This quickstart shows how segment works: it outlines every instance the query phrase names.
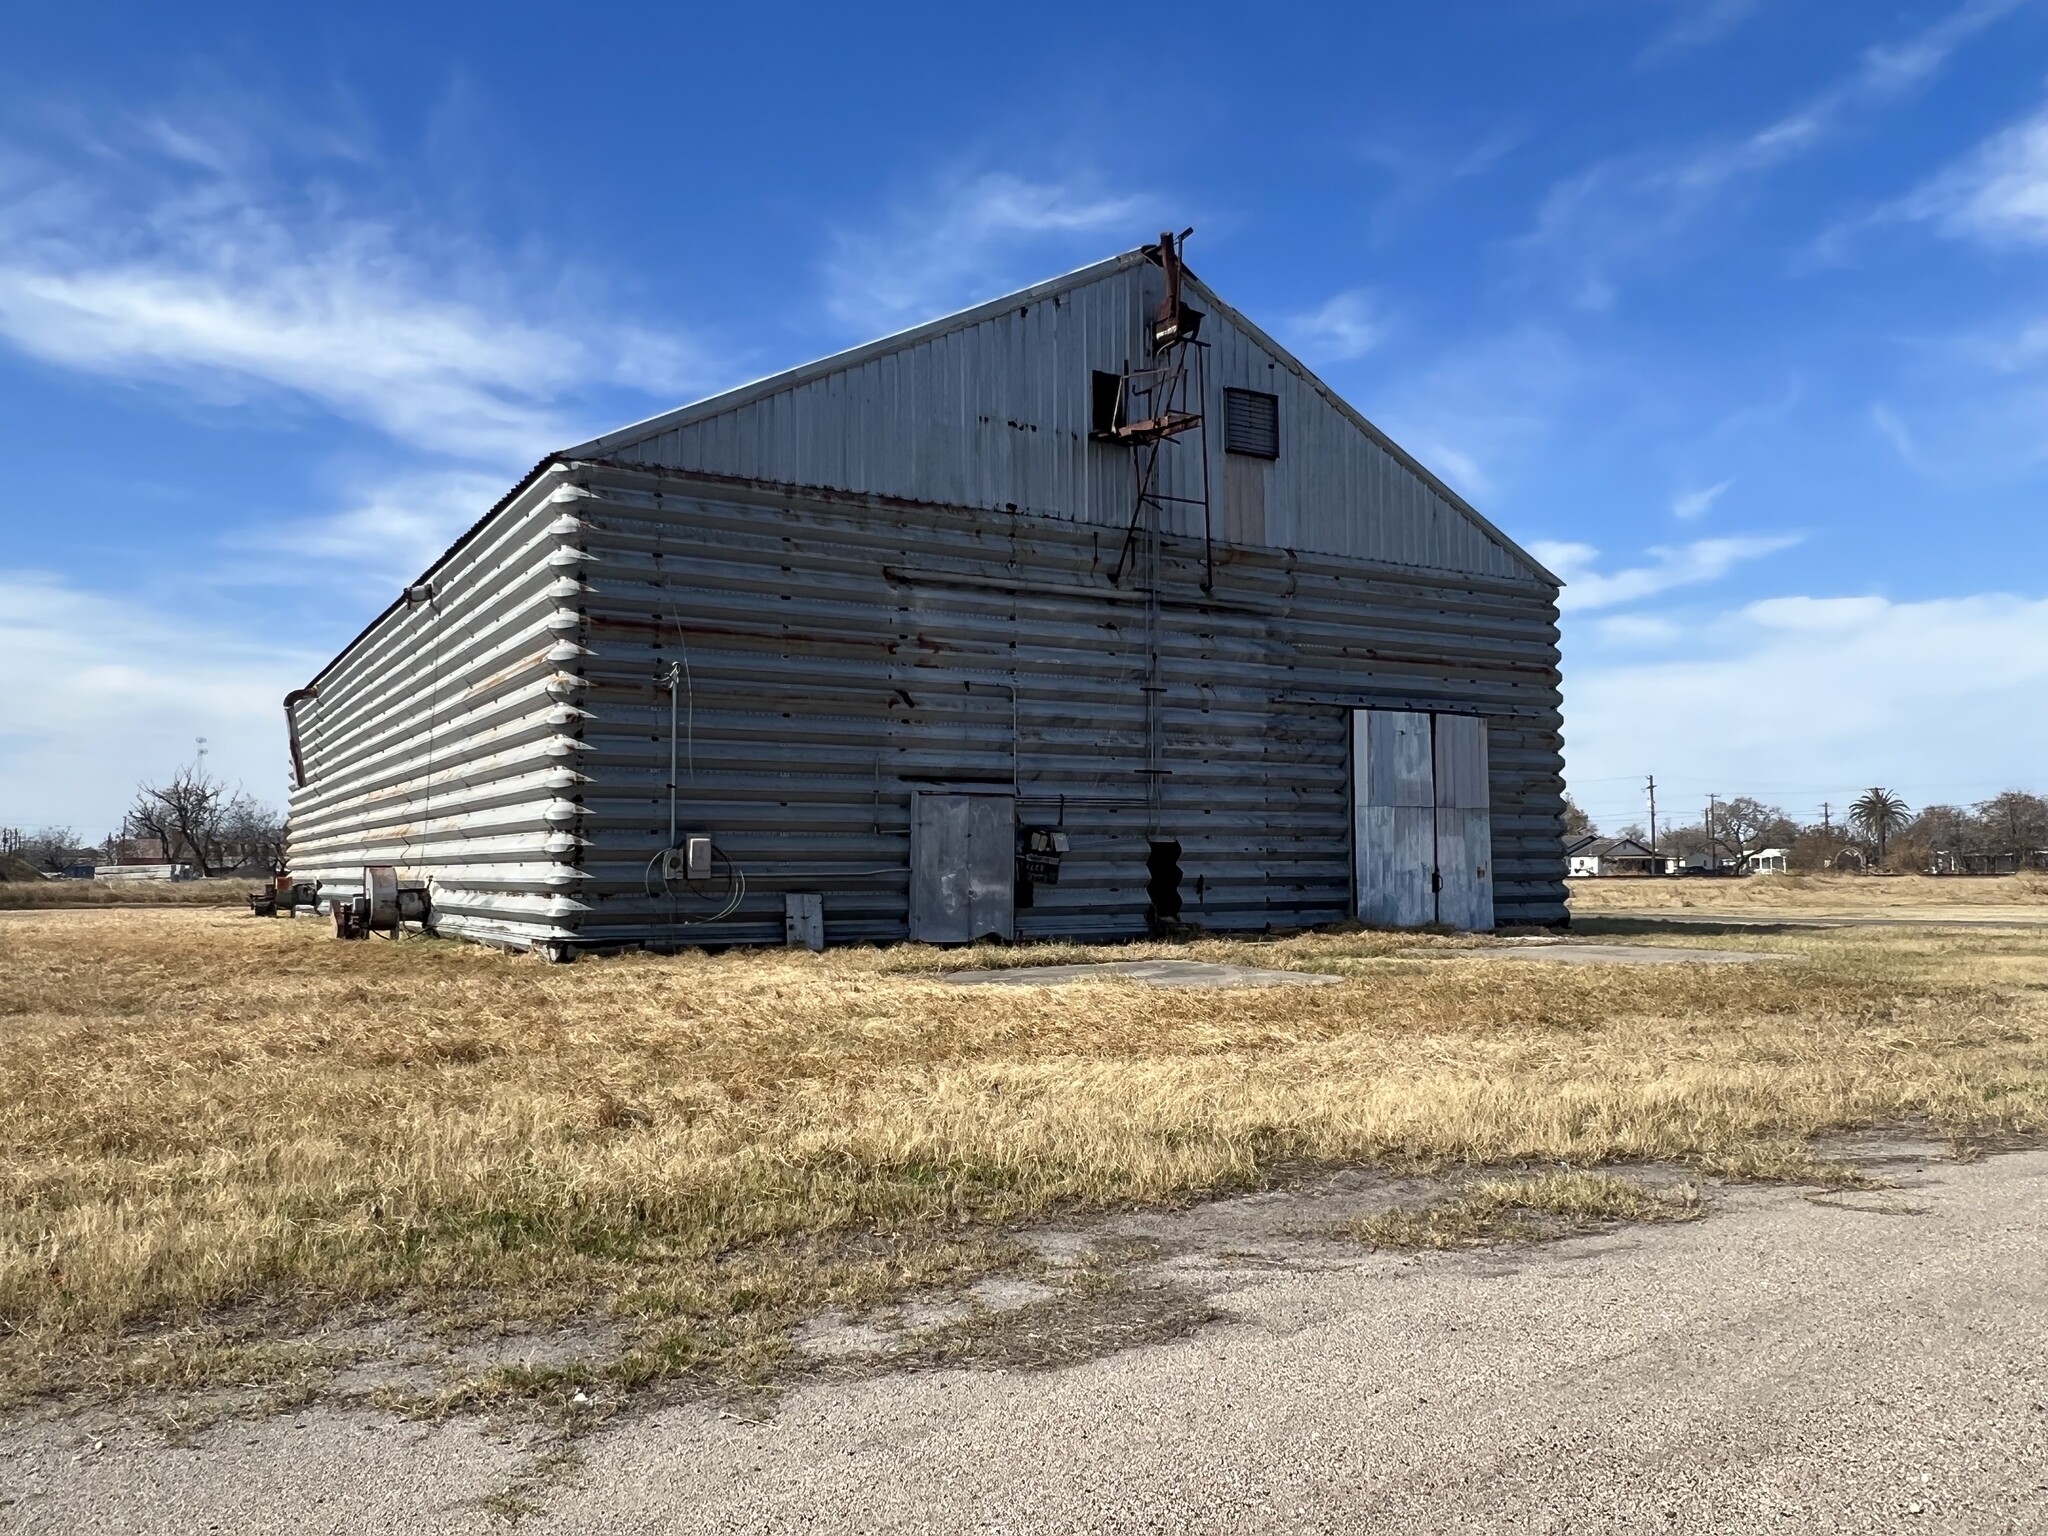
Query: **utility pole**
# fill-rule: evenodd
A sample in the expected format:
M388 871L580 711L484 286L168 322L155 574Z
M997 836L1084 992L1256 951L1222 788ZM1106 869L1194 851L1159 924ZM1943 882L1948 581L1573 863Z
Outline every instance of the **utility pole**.
M1657 826L1656 787L1654 775L1649 775L1647 779L1649 814L1649 845L1654 854L1657 844Z
M1822 807L1823 815L1824 838L1831 840L1832 831L1831 824L1831 806L1830 802L1824 802Z
M1718 796L1710 794L1705 823L1705 830L1710 843L1708 849L1711 870L1718 872L1720 864L1719 845L1715 830L1715 815Z

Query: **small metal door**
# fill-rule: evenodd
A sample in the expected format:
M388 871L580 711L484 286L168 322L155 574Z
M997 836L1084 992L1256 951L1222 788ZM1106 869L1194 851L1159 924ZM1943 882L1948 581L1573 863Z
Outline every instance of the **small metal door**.
M1015 843L1015 804L1012 795L944 790L915 792L912 797L909 926L911 939L935 943L969 943L988 936L1014 939Z

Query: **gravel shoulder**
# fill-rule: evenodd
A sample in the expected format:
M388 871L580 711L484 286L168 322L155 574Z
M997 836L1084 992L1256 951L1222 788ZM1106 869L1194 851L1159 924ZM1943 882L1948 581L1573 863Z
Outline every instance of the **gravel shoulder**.
M759 1422L705 1405L672 1406L619 1421L553 1458L533 1433L467 1419L434 1426L327 1408L217 1426L175 1445L144 1429L61 1418L0 1424L0 1530L12 1532L484 1532L839 1531L1870 1531L2016 1532L2048 1529L2048 1287L2048 1152L2024 1150L1968 1164L1904 1161L1881 1169L1891 1188L1825 1194L1774 1187L1719 1190L1709 1219L1535 1246L1401 1257L1278 1237L1270 1205L1256 1221L1198 1206L1179 1235L1161 1227L1155 1279L1200 1297L1216 1319L1182 1336L1047 1370L930 1369L814 1379ZM1313 1219L1313 1195L1285 1215Z

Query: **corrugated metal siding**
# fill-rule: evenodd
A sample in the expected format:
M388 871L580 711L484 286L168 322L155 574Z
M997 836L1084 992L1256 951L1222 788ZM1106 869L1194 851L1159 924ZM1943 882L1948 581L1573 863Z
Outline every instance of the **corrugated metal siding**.
M971 510L1022 513L1123 529L1132 518L1133 482L1129 449L1090 441L1091 373L1148 366L1143 337L1163 280L1157 268L1141 262L690 421L609 451L619 461L923 501ZM1277 461L1262 465L1265 546L1432 570L1517 579L1533 574L1529 563L1419 476L1322 394L1316 382L1223 313L1214 295L1196 285L1195 302L1205 308L1212 527L1224 531L1223 389L1242 388L1278 395L1281 448ZM1191 436L1162 451L1163 489L1173 496L1197 497L1202 486L1202 454ZM1166 528L1187 538L1201 535L1200 510L1179 504L1169 512Z
M559 921L585 942L779 942L786 891L822 891L829 940L896 939L906 932L910 793L936 783L1018 784L1025 824L1064 826L1073 842L1060 879L1018 916L1023 936L1117 937L1143 932L1147 913L1143 593L1107 582L1119 541L1069 520L965 511L578 464L574 477L590 486L560 547L577 557L578 728L574 905ZM1364 705L1483 713L1491 724L1496 897L1503 923L1563 919L1557 623L1551 588L1533 580L1434 580L1389 566L1247 548L1223 549L1213 595L1202 594L1200 543L1168 541L1160 589L1165 776L1160 831L1182 842L1184 920L1226 930L1332 921L1351 910L1349 708ZM688 669L678 813L682 830L708 832L748 876L749 899L730 922L694 927L723 893L649 898L648 861L666 843L670 701L657 679L671 662Z
M434 600L389 612L321 675L316 697L296 706L305 781L292 793L287 856L295 877L320 881L322 899L359 893L364 864L394 864L404 878L430 881L436 924L442 931L524 946L572 934L581 874L572 858L581 744L576 738L578 558L563 537L575 524L557 501L560 474L542 476L434 573Z

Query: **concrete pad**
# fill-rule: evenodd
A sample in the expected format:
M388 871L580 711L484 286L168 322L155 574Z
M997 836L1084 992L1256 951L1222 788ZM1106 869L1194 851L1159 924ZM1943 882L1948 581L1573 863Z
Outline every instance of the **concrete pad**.
M1051 986L1086 980L1124 978L1156 987L1219 988L1332 985L1343 979L1334 975L1171 959L1157 959L1087 964L1068 964L954 972L942 977L945 982L961 985Z
M1778 961L1792 957L1769 953L1632 945L1557 943L1452 950L1418 949L1400 951L1403 958L1543 961L1562 964L1644 966L1696 964L1740 964Z

